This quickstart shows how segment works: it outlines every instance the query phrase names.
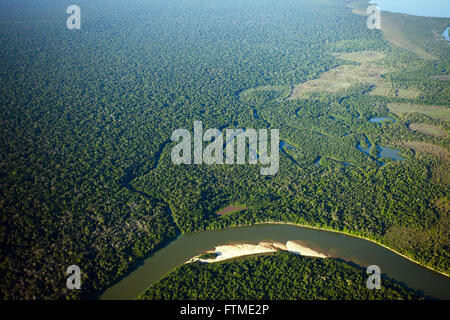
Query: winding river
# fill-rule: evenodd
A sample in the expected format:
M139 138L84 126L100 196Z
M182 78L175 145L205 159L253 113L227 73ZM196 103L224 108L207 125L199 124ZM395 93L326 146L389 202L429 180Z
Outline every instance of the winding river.
M248 227L231 228L219 231L208 231L185 235L181 235L162 249L156 252L143 261L137 268L101 294L99 299L133 299L150 285L158 280L175 268L196 256L219 245L241 243L257 243L261 241L284 242L291 240L297 240L306 246L333 257L365 267L374 264L379 266L383 274L398 281L402 282L409 287L423 292L426 296L441 299L450 299L450 278L421 266L381 246L369 241L339 233L285 224L260 224Z

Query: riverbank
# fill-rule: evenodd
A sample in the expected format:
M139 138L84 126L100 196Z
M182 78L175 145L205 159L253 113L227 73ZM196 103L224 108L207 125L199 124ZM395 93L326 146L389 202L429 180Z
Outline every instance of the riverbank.
M319 227L303 224L288 222L270 221L272 222L256 222L252 224L243 224L227 227L220 229L215 230L218 231L233 228L250 227L254 225L287 225L299 227L308 229L331 232L344 235L360 239L365 240L378 245L418 265L436 273L450 278L450 274L444 272L433 268L417 261L397 251L378 241L374 239L369 238L356 234L337 230L329 228ZM193 231L192 234L204 232L205 231Z
M422 291L425 296L440 299L450 299L450 278L411 261L379 244L360 237L350 236L341 232L332 232L290 223L282 223L267 222L256 225L224 228L219 230L210 230L180 235L178 238L145 259L142 264L116 284L106 290L99 298L104 299L133 299L150 285L160 280L166 275L195 257L205 253L201 258L206 259L215 258L215 254L210 249L229 244L260 244L260 242L285 244L294 239L303 246L316 250L329 256L331 260L337 259L364 267L374 264L379 266L386 277L400 281L410 288Z
M300 224L285 222L258 222L254 225L268 225L272 224L277 225L289 225L306 228L316 230L331 232L353 237L365 240L376 244L402 257L420 266L428 269L432 271L450 278L450 274L434 269L415 260L377 241L373 239L368 238L358 235L346 232L320 227L316 227L308 225Z

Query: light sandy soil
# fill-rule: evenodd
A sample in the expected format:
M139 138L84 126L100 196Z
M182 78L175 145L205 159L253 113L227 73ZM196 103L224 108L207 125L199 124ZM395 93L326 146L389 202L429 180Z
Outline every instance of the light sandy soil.
M312 249L304 246L297 242L293 241L289 241L286 243L287 251L288 251L292 253L305 256L322 258L326 258L327 256Z
M289 241L285 244L279 243L261 242L257 244L238 244L217 246L214 250L207 252L210 253L216 253L217 257L214 259L199 259L199 257L195 257L189 262L198 261L208 263L223 261L243 256L268 253L272 253L278 251L287 251L299 255L321 258L326 258L327 256L312 249L304 246L297 242L293 241Z

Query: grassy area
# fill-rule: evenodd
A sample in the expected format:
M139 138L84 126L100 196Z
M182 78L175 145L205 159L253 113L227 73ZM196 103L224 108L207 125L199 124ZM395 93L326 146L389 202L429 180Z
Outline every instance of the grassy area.
M421 113L433 118L446 121L450 121L450 109L446 107L442 106L434 106L417 104L407 103L388 103L388 109L393 113L401 116L407 113Z
M216 213L217 215L221 216L233 213L244 210L248 209L248 208L242 205L230 205L220 210Z
M445 131L438 127L433 125L427 124L415 123L409 124L409 128L414 131L419 132L423 134L435 137L447 137L447 135Z
M404 142L396 143L396 145L403 147L409 148L415 151L415 152L432 154L438 157L447 161L450 161L450 157L448 152L445 148L428 143L423 142L411 141L408 141Z
M341 90L349 88L352 84L352 83L348 81L344 81L340 82L332 80L328 80L326 74L319 79L312 80L302 84L295 85L294 89L288 99L289 100L293 100L301 98L308 98L310 93L322 92L323 91L329 93L335 93Z
M395 89L385 83L381 84L383 85L379 85L374 88L369 94L371 95L375 95L387 97L395 97L405 99L416 99L419 95L420 93L418 89L412 88L405 89L403 88L395 88Z
M293 100L301 98L308 98L314 93L324 92L325 93L338 93L338 92L360 84L369 85L373 87L370 95L378 95L388 97L395 97L407 99L414 99L419 95L419 91L413 88L403 89L399 89L393 88L391 82L382 76L395 70L385 64L377 63L385 57L385 53L374 51L359 51L351 53L336 54L340 59L360 63L357 65L341 65L322 74L319 78L295 85L293 90L288 100Z

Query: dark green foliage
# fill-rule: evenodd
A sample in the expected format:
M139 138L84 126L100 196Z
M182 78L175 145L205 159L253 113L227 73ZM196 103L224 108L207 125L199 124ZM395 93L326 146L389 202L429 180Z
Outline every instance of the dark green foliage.
M448 72L448 63L426 63L386 43L380 31L367 30L365 18L351 13L342 0L244 0L137 0L104 2L81 0L76 2L82 9L82 30L70 31L65 27L65 4L50 0L37 1L11 0L0 2L0 156L0 297L6 299L31 298L84 298L112 284L141 259L179 233L266 221L287 221L331 228L375 238L435 268L449 272L448 237L436 237L425 244L413 241L403 246L383 237L392 225L413 226L427 230L442 220L443 215L432 206L433 201L448 196L448 185L432 179L434 170L442 166L442 161L429 157L418 159L404 149L407 160L380 168L375 159L357 150L356 146L367 138L374 145L410 139L432 142L448 148L448 139L426 137L409 131L405 124L424 116L414 115L383 126L366 122L371 116L389 115L386 104L400 99L364 95L370 88L360 85L334 96L321 93L311 100L285 101L287 87L315 78L343 62L332 53L371 50L386 52L389 66L406 65L405 72L392 75L392 81L404 86L417 86L423 76ZM249 166L174 166L170 160L170 135L175 128L192 128L193 120L202 120L205 128L247 127L252 128L279 128L283 139L296 148L282 153L280 172L274 177L261 177L258 168ZM422 102L439 104L448 101L448 82L430 78L420 88L428 90L419 97ZM69 292L65 289L66 267L78 264L83 272L82 291ZM214 212L230 203L244 204L251 209L219 217ZM269 91L254 90L245 97L240 94L247 90L269 85L283 88ZM320 156L322 167L313 167L312 162ZM448 130L448 124L435 120L434 124ZM345 167L341 161L351 161L352 167Z
M218 256L217 255L216 253L207 253L202 255L198 258L201 259L214 259Z

